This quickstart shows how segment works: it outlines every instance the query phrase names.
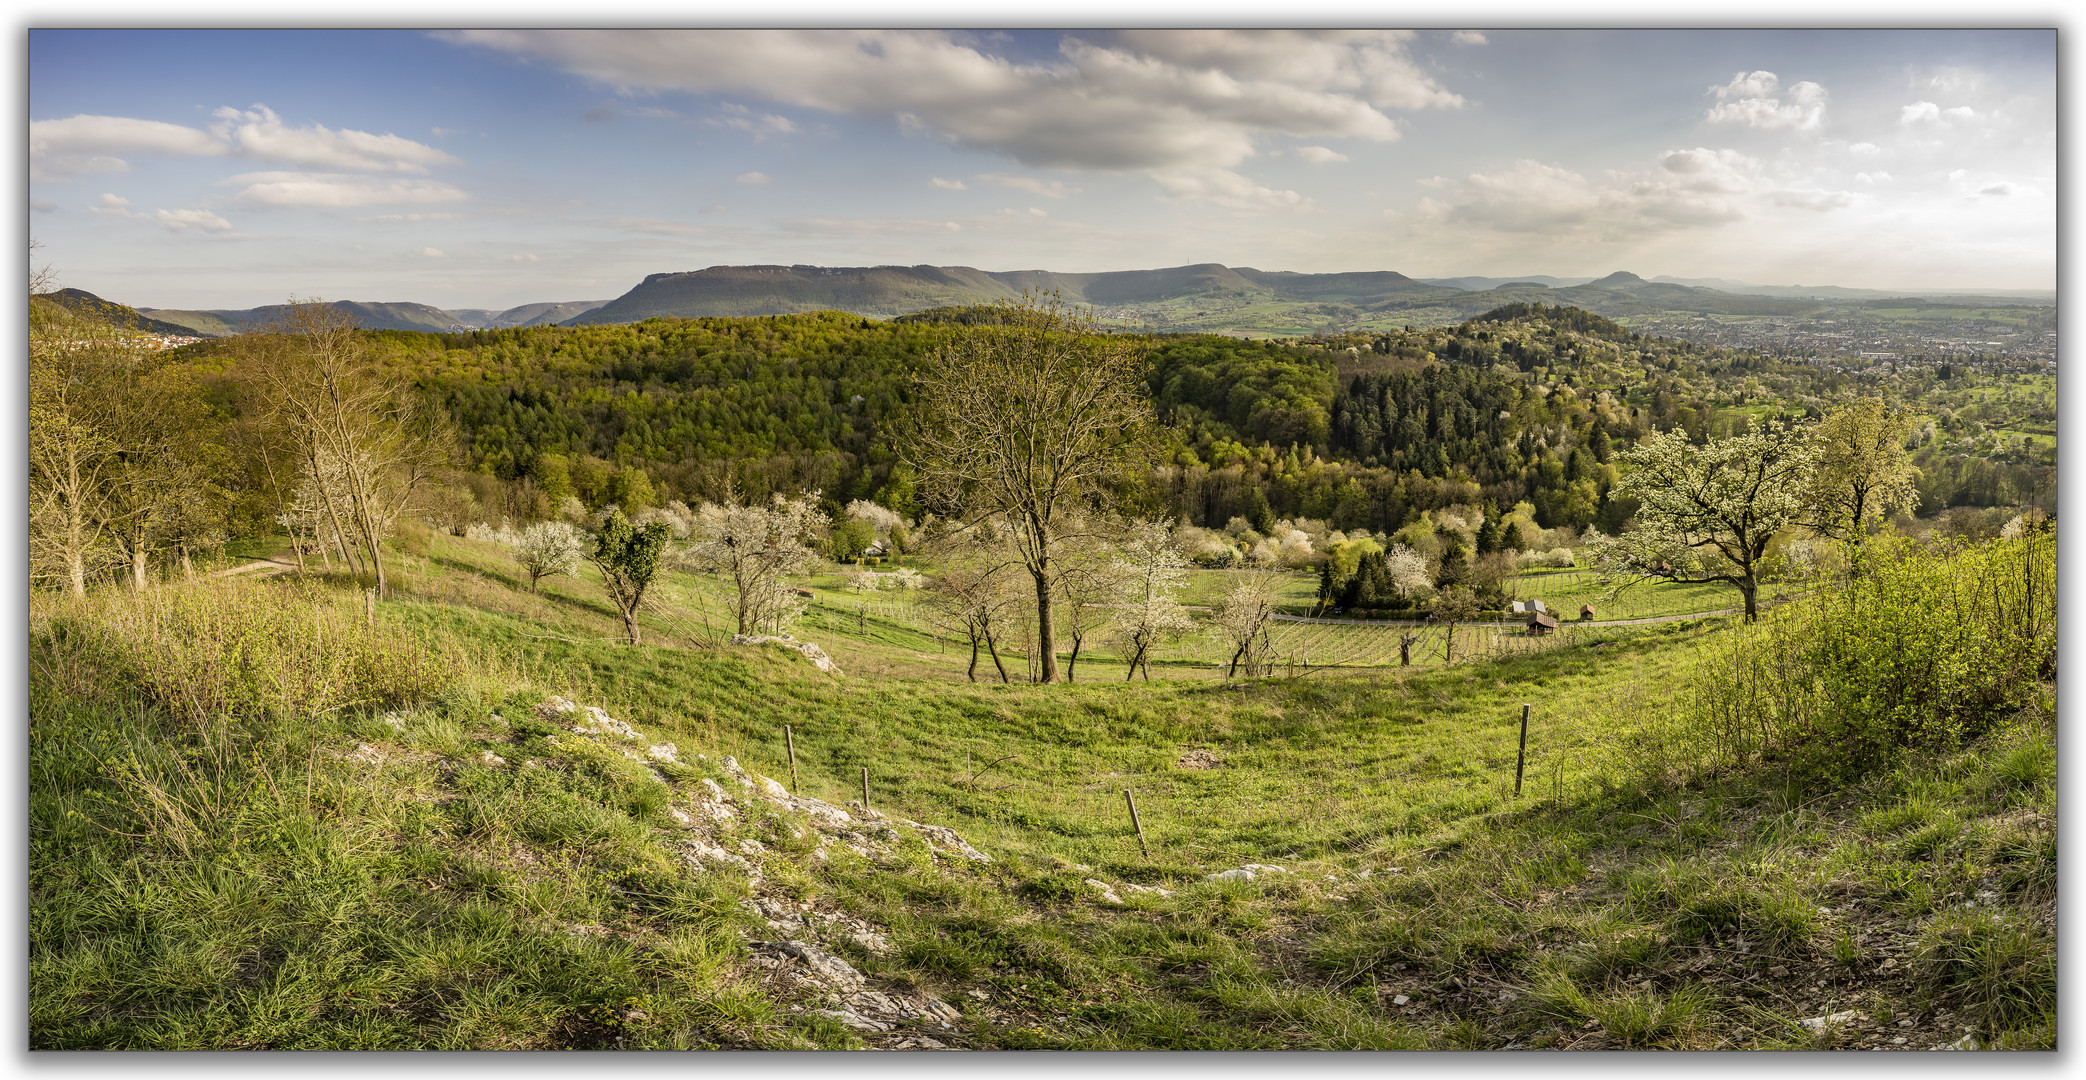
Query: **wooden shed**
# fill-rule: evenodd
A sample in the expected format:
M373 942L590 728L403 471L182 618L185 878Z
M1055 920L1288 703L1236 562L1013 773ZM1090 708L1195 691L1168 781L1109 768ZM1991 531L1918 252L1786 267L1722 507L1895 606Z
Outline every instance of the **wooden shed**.
M1542 636L1558 628L1558 623L1555 617L1543 611L1530 612L1528 623L1528 632L1530 636Z

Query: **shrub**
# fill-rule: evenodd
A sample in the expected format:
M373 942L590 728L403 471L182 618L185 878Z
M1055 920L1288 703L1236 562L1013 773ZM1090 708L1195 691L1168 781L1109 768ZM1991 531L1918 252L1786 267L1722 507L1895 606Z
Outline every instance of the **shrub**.
M2040 683L2055 676L2055 542L2041 535L1924 551L1907 541L1873 544L1863 559L1864 572L1840 590L1786 606L1714 643L1690 686L1689 723L1711 756L1736 764L1764 751L1789 751L1828 771L1849 772L1871 768L1897 749L1946 749L1983 734L2033 701Z

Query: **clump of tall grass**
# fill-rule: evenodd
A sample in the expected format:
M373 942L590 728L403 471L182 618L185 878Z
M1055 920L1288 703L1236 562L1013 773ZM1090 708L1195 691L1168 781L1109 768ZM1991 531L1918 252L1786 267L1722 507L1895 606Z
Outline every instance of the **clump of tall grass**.
M193 725L217 719L250 720L299 719L356 708L394 708L436 695L454 669L436 645L391 623L380 610L373 618L362 595L314 582L213 581L135 592L110 591L79 598L40 598L31 611L31 660L38 690L71 699L150 703Z
M1873 542L1861 559L1862 573L1840 586L1781 608L1709 645L1692 681L1684 723L1707 757L1719 763L1742 764L1764 753L1784 753L1827 772L1849 774L1870 769L1898 750L1949 748L1987 733L2031 703L2039 684L2055 676L2055 541L2046 534L1925 550L1903 539Z

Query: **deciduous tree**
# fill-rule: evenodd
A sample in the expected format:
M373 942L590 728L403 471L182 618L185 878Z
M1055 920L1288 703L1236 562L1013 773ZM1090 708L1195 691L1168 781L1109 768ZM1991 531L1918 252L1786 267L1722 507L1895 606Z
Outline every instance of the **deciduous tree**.
M819 561L809 542L826 520L814 492L787 499L778 492L766 506L743 505L732 495L722 505L706 502L696 508L690 543L683 559L691 569L728 576L732 589L728 602L733 610L739 634L782 632L802 611L803 604L786 579L808 571Z
M586 553L587 538L576 527L561 521L549 521L532 524L521 533L514 555L519 568L528 576L531 594L537 592L539 579L545 576L574 574Z
M1873 524L1918 505L1915 480L1920 470L1913 466L1904 445L1917 427L1918 417L1907 408L1890 406L1878 398L1862 398L1831 410L1811 431L1816 463L1806 497L1809 524L1819 533L1859 549Z
M1110 495L1111 483L1145 446L1150 417L1139 354L1128 340L1103 333L1090 315L1077 311L1056 296L1029 295L997 306L995 324L968 326L924 366L916 384L918 408L908 428L904 452L930 505L969 526L994 518L1005 524L1033 586L1041 682L1057 682L1053 603L1057 595L1061 546L1087 535L1083 523Z
M1678 430L1650 435L1619 458L1633 468L1615 485L1617 494L1641 500L1635 526L1618 537L1597 539L1592 549L1602 577L1619 587L1640 580L1727 582L1742 592L1746 620L1757 618L1758 569L1776 532L1805 520L1816 451L1806 429L1772 421L1748 432L1694 445Z
M1139 522L1134 524L1115 558L1117 578L1126 586L1126 600L1115 619L1113 633L1127 659L1126 682L1142 667L1147 682L1152 653L1168 639L1191 629L1194 624L1176 597L1187 576L1187 562L1174 531L1157 522Z
M618 511L609 515L596 536L593 548L587 557L601 572L605 589L623 617L629 642L634 645L641 643L637 616L644 603L647 591L664 559L671 529L661 521L636 528Z

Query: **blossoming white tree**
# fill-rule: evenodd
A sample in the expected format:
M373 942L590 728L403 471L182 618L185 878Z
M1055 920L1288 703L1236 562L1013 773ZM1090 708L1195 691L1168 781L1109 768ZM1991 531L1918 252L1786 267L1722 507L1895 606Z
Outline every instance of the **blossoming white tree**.
M737 621L738 633L780 633L803 611L802 598L787 584L788 577L808 571L820 561L808 542L826 519L813 492L789 499L777 493L768 506L746 506L731 498L723 505L704 502L695 512L690 542L682 560L691 569L725 575L733 587L728 602Z
M1640 499L1635 526L1620 536L1596 541L1593 554L1603 577L1618 587L1641 580L1730 583L1742 593L1746 620L1756 619L1759 566L1776 532L1806 520L1806 498L1818 452L1808 430L1771 421L1748 432L1694 446L1680 430L1652 434L1620 457L1631 468L1613 488L1614 496Z
M1143 666L1145 679L1149 682L1149 660L1154 651L1168 639L1192 628L1193 622L1176 598L1186 578L1187 564L1175 533L1159 522L1137 522L1115 558L1115 572L1127 595L1127 602L1117 614L1112 634L1127 657L1126 682Z

